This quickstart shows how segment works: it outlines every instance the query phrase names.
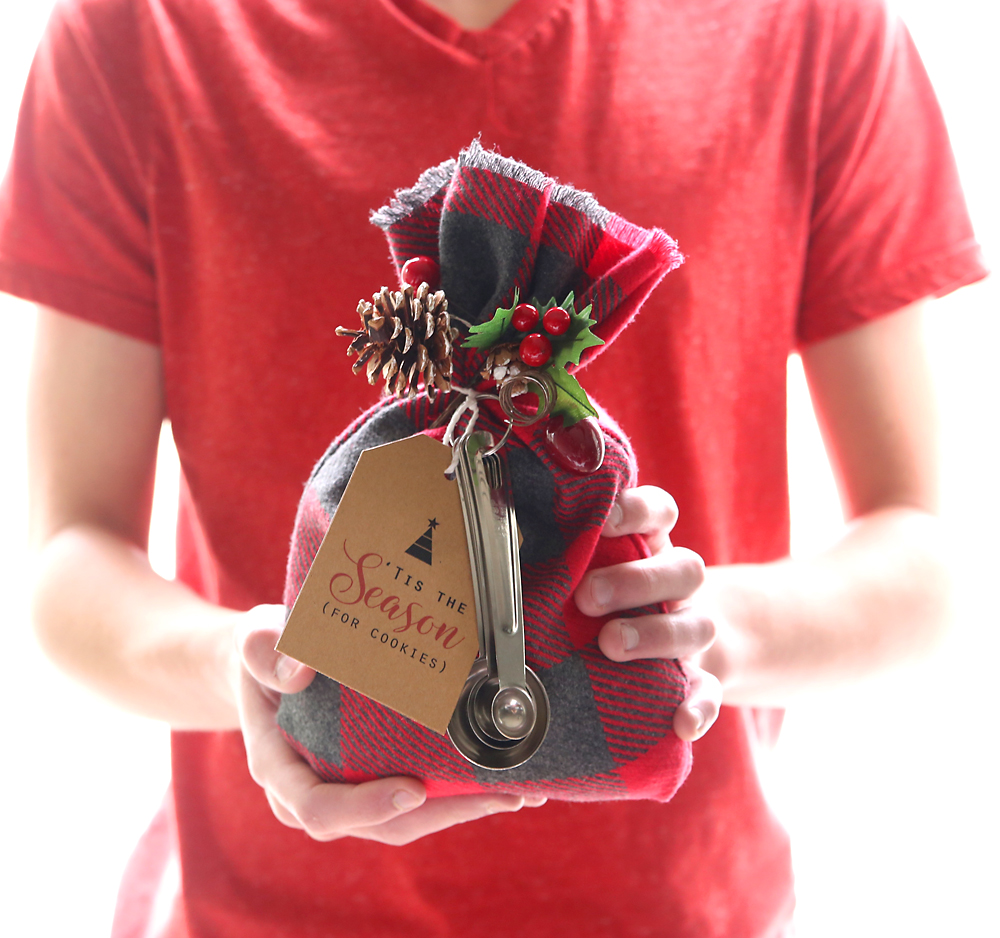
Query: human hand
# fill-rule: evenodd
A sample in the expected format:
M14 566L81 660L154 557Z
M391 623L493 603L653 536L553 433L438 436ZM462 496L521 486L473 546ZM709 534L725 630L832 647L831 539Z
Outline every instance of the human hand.
M236 692L250 775L264 790L275 817L284 825L302 830L315 840L328 841L351 836L399 846L452 826L489 815L542 805L546 798L494 794L453 796L427 800L425 787L419 780L407 777L391 777L359 784L324 783L289 745L277 725L276 716L281 694L303 691L316 675L314 670L274 650L284 622L284 606L262 604L241 615L235 631L236 650L240 663Z
M701 556L687 549L672 546L669 535L677 519L677 505L669 494L655 486L643 486L621 492L601 535L609 537L643 534L652 552L652 557L587 572L575 593L576 606L586 615L599 616L660 602L668 604L669 613L612 619L604 625L597 640L603 653L614 661L626 661L639 658L680 658L690 682L688 697L675 710L673 728L679 738L692 741L705 734L717 717L722 699L722 688L717 676L701 667L716 641L716 624L712 615L691 599L704 582L705 568Z

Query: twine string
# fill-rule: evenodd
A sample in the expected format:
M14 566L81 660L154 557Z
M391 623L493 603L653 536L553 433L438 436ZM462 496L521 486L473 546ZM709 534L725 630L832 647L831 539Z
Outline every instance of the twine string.
M448 478L452 478L457 468L460 457L459 445L467 439L474 431L480 412L479 401L484 399L493 400L499 400L498 395L477 392L477 390L461 387L452 383L451 390L464 395L452 414L447 426L442 442L446 445L452 446L453 450L452 460L444 473ZM456 441L455 435L459 424L468 411L469 418L464 430Z
M543 372L533 369L515 376L511 376L500 383L499 394L486 394L452 384L451 389L465 396L445 409L445 413L454 406L442 442L453 447L452 459L444 474L452 479L459 463L460 445L473 433L480 413L479 401L486 399L498 401L507 418L507 427L500 440L482 454L486 456L493 455L506 443L515 425L528 427L549 415L556 401L557 389L552 378ZM514 402L515 392L520 393L528 389L538 398L539 406L534 413L521 411ZM469 420L461 436L456 441L455 436L459 423L468 410Z

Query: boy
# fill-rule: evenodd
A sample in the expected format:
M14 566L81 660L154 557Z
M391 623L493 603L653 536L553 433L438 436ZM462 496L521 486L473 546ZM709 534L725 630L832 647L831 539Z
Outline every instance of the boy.
M944 622L944 565L936 544L933 421L919 341L919 300L982 276L938 113L906 33L872 0L615 2L366 0L350 7L285 0L71 0L57 12L32 74L1 211L0 287L43 304L33 391L34 524L43 570L35 592L38 632L55 660L123 704L174 725L174 802L139 848L123 887L119 934L149 914L142 903L170 857L179 855L182 877L167 935L492 934L499 908L518 934L767 935L787 930L792 902L786 838L766 808L752 767L752 743L774 723L768 710L804 684L851 677L928 646ZM648 486L625 495L608 536L641 530L657 552L651 562L590 574L576 593L582 611L597 615L661 600L676 603L671 615L607 623L601 648L612 657L683 656L697 679L674 730L697 742L693 775L670 803L550 804L496 819L525 805L514 797L425 800L418 781L392 778L359 786L322 785L282 742L273 723L275 692L301 689L312 674L271 652L278 623L285 548L302 483L330 438L373 397L347 378L334 326L350 321L356 300L391 279L380 234L366 223L367 210L481 133L485 143L587 190L633 222L664 226L689 257L584 381L631 435ZM787 354L800 348L854 526L840 544L812 562L788 562L783 397ZM171 416L184 473L177 584L158 580L142 557L154 444L163 415Z

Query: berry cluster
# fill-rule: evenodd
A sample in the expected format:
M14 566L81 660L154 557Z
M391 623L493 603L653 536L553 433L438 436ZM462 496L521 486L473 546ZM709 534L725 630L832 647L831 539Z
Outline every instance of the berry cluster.
M569 327L571 319L569 311L557 306L547 310L542 316L534 305L526 303L516 305L510 322L518 332L528 333L520 342L518 353L521 360L531 367L539 368L544 366L552 357L552 346L548 335L557 336L563 335ZM540 321L544 332L537 331Z
M540 368L546 365L552 357L552 346L549 336L562 336L568 331L571 321L571 315L566 309L556 306L541 314L536 306L528 303L520 303L515 308L510 322L519 333L528 333L521 339L518 350L519 358L530 367ZM425 281L433 292L440 284L440 266L434 259L424 256L415 256L406 261L401 270L401 279L404 285L410 285L415 290Z

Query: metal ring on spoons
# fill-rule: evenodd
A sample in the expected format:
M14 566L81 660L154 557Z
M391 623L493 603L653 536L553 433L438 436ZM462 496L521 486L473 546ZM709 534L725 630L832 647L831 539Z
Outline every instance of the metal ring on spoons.
M506 430L497 444L483 453L483 457L495 454L507 441L515 425L520 426L529 426L550 415L558 391L554 382L550 376L539 370L531 369L503 380L499 387L499 404L508 418ZM518 394L533 393L538 401L538 408L533 414L519 409L514 402L514 387L519 387Z

